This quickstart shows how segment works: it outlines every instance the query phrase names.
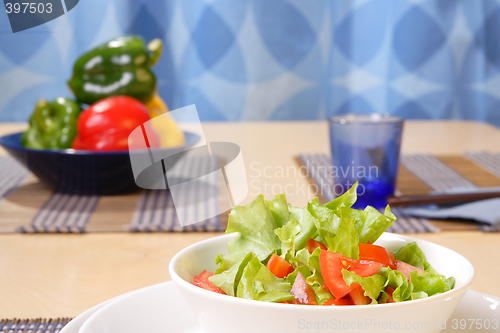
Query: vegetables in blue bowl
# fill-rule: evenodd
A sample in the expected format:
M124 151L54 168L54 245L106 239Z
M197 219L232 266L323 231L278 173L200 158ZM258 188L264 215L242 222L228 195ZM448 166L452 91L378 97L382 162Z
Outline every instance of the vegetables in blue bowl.
M141 189L136 185L128 151L105 151L101 152L69 149L59 150L39 150L26 148L21 143L22 131L0 137L0 145L5 148L8 152L13 157L42 181L57 192L84 195L111 195L131 192ZM186 140L184 145L178 147L161 149L166 151L170 155L182 156L182 152L195 145L199 138L195 133L184 132ZM143 154L149 159L148 151L139 152L135 154Z

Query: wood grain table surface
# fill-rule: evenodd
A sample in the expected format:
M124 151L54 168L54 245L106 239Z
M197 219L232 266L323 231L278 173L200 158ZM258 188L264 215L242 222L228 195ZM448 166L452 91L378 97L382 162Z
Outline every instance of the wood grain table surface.
M0 318L72 317L105 300L136 289L170 280L168 264L173 255L184 247L219 234L213 233L93 233L76 235L42 234L35 235L15 234L0 234ZM255 122L251 123L203 123L207 141L227 141L237 143L242 150L249 182L249 194L243 204L250 202L257 194L263 193L267 199L280 192L288 185L287 198L292 205L303 206L315 195L310 192L307 179L300 175L294 157L300 153L329 153L327 122ZM431 153L441 155L480 151L500 152L500 130L492 125L476 122L454 121L408 121L405 125L402 153ZM477 270L472 289L500 296L500 233L484 233L477 231L452 231L433 234L418 234L417 237L449 247L467 257ZM0 125L0 135L26 129L26 124L4 124ZM19 214L23 213L22 202L16 201ZM0 149L0 154L6 153Z

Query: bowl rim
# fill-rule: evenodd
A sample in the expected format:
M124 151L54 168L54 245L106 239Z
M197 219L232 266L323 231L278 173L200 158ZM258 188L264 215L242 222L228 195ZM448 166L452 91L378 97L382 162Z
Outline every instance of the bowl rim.
M126 150L116 151L118 150L102 151L83 150L67 149L60 149L56 150L44 149L36 149L24 147L20 142L15 144L10 143L6 141L9 138L17 136L22 136L26 131L22 131L20 132L16 132L0 136L0 146L21 151L25 151L42 154L46 154L63 155L67 156L72 155L95 155L93 156L102 155L129 155L130 151ZM176 147L166 148L154 148L150 150L143 149L133 150L134 153L156 152L163 151L174 150L189 147L195 145L200 140L200 136L193 132L183 131L184 135L190 136L190 140L186 140L184 144Z
M259 301L246 299L215 293L195 286L191 283L186 281L177 274L175 268L182 258L189 252L197 248L205 246L210 243L218 241L223 238L227 238L227 242L239 233L235 233L227 234L214 237L195 243L183 249L174 255L169 264L169 273L175 284L192 292L202 292L203 297L217 297L213 300L221 301L224 296L228 302L235 302L234 305L261 306L265 308L270 307L273 309L283 309L284 306L288 309L295 309L303 311L305 307L309 308L324 309L314 311L320 311L331 312L332 306L319 306L311 307L310 305L298 304L287 304ZM455 251L441 245L428 241L404 235L386 232L382 234L400 237L408 244L413 241L417 241L421 243L426 243L450 251L463 258L470 268L471 273L469 278L459 287L443 293L426 298L402 302L378 304L373 305L341 306L333 307L338 311L354 311L352 309L359 309L363 310L372 309L380 309L381 306L390 307L401 307L437 301L444 298L448 299L454 295L469 289L475 276L475 271L474 267L470 261L462 255Z

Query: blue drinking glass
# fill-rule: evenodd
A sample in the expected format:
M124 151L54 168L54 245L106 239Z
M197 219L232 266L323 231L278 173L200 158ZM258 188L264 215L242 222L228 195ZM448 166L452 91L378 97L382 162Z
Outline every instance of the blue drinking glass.
M358 200L353 207L364 209L368 204L378 209L387 206L387 198L394 194L399 158L403 125L403 119L393 116L378 114L363 115L347 114L333 117L329 119L330 143L333 166L330 174L335 180L334 194L338 196L345 192L357 181L359 182L358 191Z

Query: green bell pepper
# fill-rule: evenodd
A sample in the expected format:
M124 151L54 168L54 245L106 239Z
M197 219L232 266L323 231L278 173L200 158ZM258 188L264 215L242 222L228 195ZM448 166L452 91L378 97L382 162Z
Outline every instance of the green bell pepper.
M30 128L22 135L22 143L24 147L35 149L63 149L70 148L73 141L77 133L76 129L78 117L81 111L81 107L74 101L68 98L58 97L50 103L44 99L40 99L37 103L34 111L30 119Z
M144 40L138 36L123 36L103 44L81 56L75 63L72 77L68 82L69 86L79 101L90 105L101 99L117 95L128 95L146 103L154 96L156 87L156 78L150 68L159 60L162 50L162 43L160 39L153 39L146 48Z

